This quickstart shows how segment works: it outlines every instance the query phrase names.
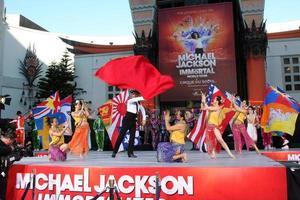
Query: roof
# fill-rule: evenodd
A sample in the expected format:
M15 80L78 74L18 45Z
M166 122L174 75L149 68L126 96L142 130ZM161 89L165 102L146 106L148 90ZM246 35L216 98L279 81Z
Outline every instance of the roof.
M296 38L300 38L300 29L296 29L298 30L285 31L281 32L269 33L267 35L269 40L272 39L281 39Z
M60 37L64 42L72 46L74 48L72 49L68 49L68 50L76 55L92 54L107 53L118 52L127 51L131 51L133 50L133 46L132 44L128 45L106 45L87 43L81 42L64 38Z

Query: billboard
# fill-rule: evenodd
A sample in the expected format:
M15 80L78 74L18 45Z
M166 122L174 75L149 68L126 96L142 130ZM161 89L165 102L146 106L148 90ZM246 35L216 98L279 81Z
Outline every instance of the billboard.
M55 163L49 163L49 165L22 165L16 164L11 167L9 171L9 175L6 199L11 200L20 200L27 186L29 186L29 190L25 199L48 200L90 200L109 186L109 180L113 179L122 200L156 200L156 174L159 173L160 177L160 200L213 200L224 199L237 200L241 199L246 200L263 200L267 199L278 200L283 200L287 199L286 175L286 170L284 166L266 167L191 167L175 167L171 166L159 167L143 167L139 166L135 167L90 167L76 166L72 160L67 162L66 166L55 165ZM106 192L96 200L108 200L110 195ZM35 175L35 184L33 184L33 175ZM258 183L260 187L255 187Z
M209 84L212 83L216 85L222 90L226 90L235 93L237 89L235 51L232 3L221 3L219 4L208 4L196 6L165 9L160 10L158 15L159 29L159 68L162 74L168 74L172 76L177 86L160 96L162 101L175 101L200 100L201 91L206 92Z

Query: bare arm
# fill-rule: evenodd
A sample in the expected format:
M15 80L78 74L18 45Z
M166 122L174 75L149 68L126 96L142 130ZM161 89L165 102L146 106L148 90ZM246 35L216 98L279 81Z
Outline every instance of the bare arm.
M235 104L233 104L234 108L235 111L240 112L246 114L247 114L247 110L242 108L241 108Z
M169 111L166 111L165 114L165 120L166 130L171 131L175 131L177 130L184 131L185 127L185 125L183 124L178 124L171 126L169 120L170 122L170 115Z
M62 130L58 131L57 132L52 130L52 129L49 130L49 134L52 136L62 136L62 134L66 131L67 127L64 127Z

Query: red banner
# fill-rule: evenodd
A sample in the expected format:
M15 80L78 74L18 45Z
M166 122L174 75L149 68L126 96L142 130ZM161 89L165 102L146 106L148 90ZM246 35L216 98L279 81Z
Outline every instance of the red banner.
M52 163L47 166L21 165L13 165L9 172L7 199L20 199L27 185L32 179L32 173L35 172L36 176L36 180L35 199L40 200L58 199L63 200L77 200L90 199L105 188L108 184L108 179L114 179L117 187L123 200L151 200L155 199L155 174L159 172L161 180L161 199L178 200L198 200L202 199L209 200L223 199L238 200L263 200L267 199L278 200L283 200L287 199L286 174L284 167L152 167L121 167L117 168L101 167L89 167L63 166L56 166ZM26 199L32 199L32 185ZM106 192L103 197L97 198L101 200L107 199L108 195Z
M276 152L264 152L262 153L263 155L268 157L276 161L300 161L300 151L280 151Z
M161 73L171 75L176 82L176 86L172 89L161 95L161 101L173 101L200 100L200 91L207 91L208 85L212 83L218 86L222 90L226 90L232 93L236 93L237 88L235 54L234 35L232 7L232 3L221 3L219 4L208 4L196 6L167 9L161 9L158 16L159 26L159 66Z

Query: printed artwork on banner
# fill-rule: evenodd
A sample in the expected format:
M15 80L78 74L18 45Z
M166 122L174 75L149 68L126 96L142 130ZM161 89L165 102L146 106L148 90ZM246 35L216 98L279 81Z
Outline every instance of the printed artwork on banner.
M234 38L234 32L232 8L232 3L221 3L217 4L210 4L159 10L158 16L159 26L159 66L161 73L169 73L176 82L176 86L165 93L161 95L161 101L199 100L202 91L206 91L210 83L221 86L222 90L228 90L235 93L237 88L236 77L235 49Z

